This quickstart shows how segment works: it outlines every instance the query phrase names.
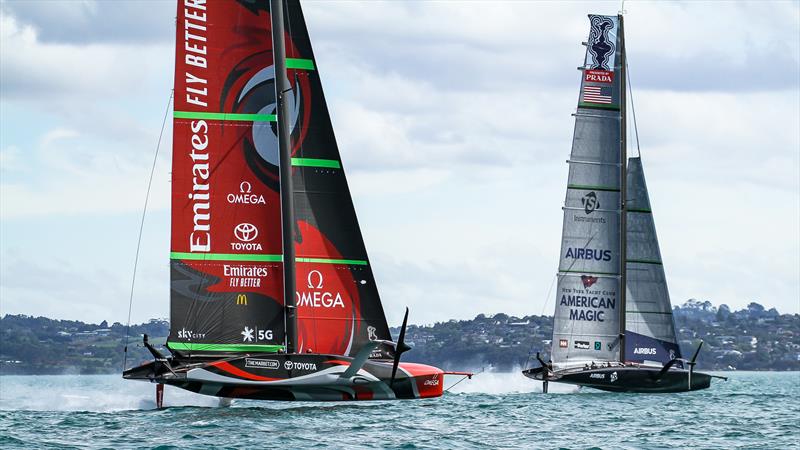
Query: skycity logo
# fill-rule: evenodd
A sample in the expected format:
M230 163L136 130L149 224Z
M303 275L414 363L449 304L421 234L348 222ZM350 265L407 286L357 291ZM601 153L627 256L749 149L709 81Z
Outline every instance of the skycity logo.
M239 223L234 229L234 235L240 242L231 242L231 248L234 250L262 250L262 247L260 243L256 243L250 242L257 238L259 231L255 225L248 223Z
M583 206L586 214L590 214L594 211L600 208L600 204L596 194L594 191L593 191L586 194L581 200Z
M344 308L344 303L341 294L338 292L335 293L324 291L324 281L322 273L317 270L311 270L307 276L307 288L314 292L296 292L298 307L304 306L316 308L322 307L327 308L337 307Z
M194 339L201 339L205 337L205 333L197 333L191 330L187 330L183 327L178 333L178 338L183 339L189 340Z

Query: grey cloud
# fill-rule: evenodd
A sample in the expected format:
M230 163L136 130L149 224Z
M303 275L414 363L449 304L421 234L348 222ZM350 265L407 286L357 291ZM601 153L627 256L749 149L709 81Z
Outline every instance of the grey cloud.
M14 17L23 25L29 25L36 30L41 41L51 43L85 44L102 43L129 43L134 44L162 42L171 43L174 37L176 6L175 1L136 1L126 0L104 1L99 0L77 1L19 1L3 1L2 11Z

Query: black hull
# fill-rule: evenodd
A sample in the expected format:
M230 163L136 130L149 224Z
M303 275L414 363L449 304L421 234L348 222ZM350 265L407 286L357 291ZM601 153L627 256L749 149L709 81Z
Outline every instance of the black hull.
M408 399L437 397L443 394L444 372L437 368L419 364L401 363L393 383L391 381L392 361L369 360L357 371L351 374L345 373L354 359L338 355L310 354L281 354L270 353L237 356L226 358L182 358L176 357L150 362L123 372L123 378L169 385L204 395L229 398L286 401L340 401Z
M684 369L671 368L662 372L661 368L636 367L632 366L616 366L611 367L582 370L568 370L545 373L541 367L526 370L522 373L528 377L536 380L569 384L594 388L606 391L617 392L646 393L675 393L699 390L709 388L712 376L708 374L695 371L691 373Z

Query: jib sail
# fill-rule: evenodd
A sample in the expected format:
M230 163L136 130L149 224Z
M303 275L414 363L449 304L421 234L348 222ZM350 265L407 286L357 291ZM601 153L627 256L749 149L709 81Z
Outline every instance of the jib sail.
M296 270L297 274L298 351L353 355L369 340L391 340L390 334L352 201L322 88L320 76L299 1L288 1L287 27L293 46L287 46L288 77L293 86L296 123L292 136L294 201L297 224L295 235L297 258ZM389 348L383 348L374 355L390 356Z
M181 0L178 8L173 155L170 349L191 352L277 351L283 349L285 331L283 299L279 162L275 81L268 1L204 2L200 0ZM354 354L368 339L391 339L348 189L299 2L289 0L286 17L286 60L291 89L287 94L291 112L292 157L296 222L294 232L297 260L298 351Z
M627 284L628 292L626 304L626 360L640 363L650 361L664 364L675 358L681 358L680 348L677 343L671 305L642 164L641 158L629 158L627 181Z
M590 34L582 77L569 169L562 235L551 358L556 367L582 365L592 361L618 360L620 347L619 337L621 266L621 157L621 80L623 76L619 53L623 44L618 37L618 17L590 15Z

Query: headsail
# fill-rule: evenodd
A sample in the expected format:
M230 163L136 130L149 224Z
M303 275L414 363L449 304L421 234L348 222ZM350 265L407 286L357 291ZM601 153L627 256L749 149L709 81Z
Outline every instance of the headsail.
M299 1L288 1L286 28L294 45L287 49L289 79L297 88L297 122L293 135L294 196L297 225L295 232L297 259L298 350L349 355L355 355L362 346L371 340L387 340L391 338L349 190L321 84L319 73ZM381 347L374 356L391 357L388 347Z
M620 223L621 207L621 145L620 80L623 76L619 54L622 44L618 36L618 17L589 15L591 27L581 85L569 170L568 186L566 195L551 358L556 367L582 365L590 361L610 361L619 359L619 302L621 263Z
M192 352L276 351L283 348L284 330L278 140L275 125L276 101L269 6L268 1L205 2L198 0L181 0L178 6L173 169L171 274L171 334L168 341L171 349ZM370 267L348 189L299 2L289 0L286 17L286 54L291 90L285 94L291 106L292 152L296 218L295 236L297 259L298 350L318 353L355 354L368 339L391 339Z
M640 158L630 158L628 166L627 221L627 285L628 293L626 305L626 360L636 362L654 361L663 364L682 356L677 342L670 300L641 160Z

